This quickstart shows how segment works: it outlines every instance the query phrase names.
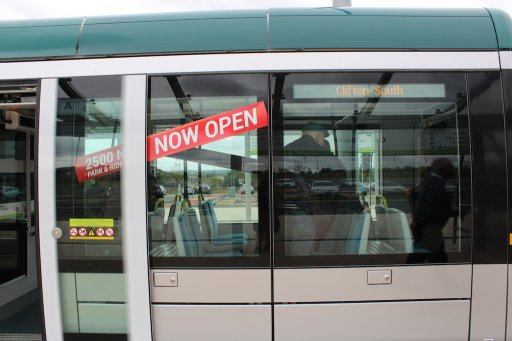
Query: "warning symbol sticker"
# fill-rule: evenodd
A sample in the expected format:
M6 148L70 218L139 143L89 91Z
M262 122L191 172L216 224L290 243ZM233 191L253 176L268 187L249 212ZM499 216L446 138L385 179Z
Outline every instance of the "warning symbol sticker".
M114 219L100 219L78 218L73 218L68 221L70 226L69 233L69 240L114 240Z

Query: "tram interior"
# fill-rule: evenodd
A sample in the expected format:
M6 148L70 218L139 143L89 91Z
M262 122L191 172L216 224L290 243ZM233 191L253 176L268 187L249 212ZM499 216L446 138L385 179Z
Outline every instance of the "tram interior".
M41 334L40 302L37 278L34 209L34 135L37 86L37 82L26 81L5 83L0 84L0 164L2 165L0 175L0 340L3 336L14 337L18 339Z
M468 174L467 136L459 128L467 120L460 100L456 102L441 101L374 103L370 106L359 103L286 103L283 107L283 146L301 137L301 127L313 119L326 127L331 151L342 163L346 178L325 177L325 172L335 174L335 169L308 169L305 178L310 192L318 194L323 191L333 197L341 196L358 202L364 209L361 214L337 208L334 213L316 216L300 210L293 202L299 191L296 176L300 170L280 169L275 178L275 199L289 206L279 218L278 224L286 229L284 237L287 256L366 254L406 254L415 252L411 223L415 196L422 180L429 171L433 160L440 158L450 158L458 174L447 182L446 186L454 206L464 206L469 191ZM257 255L258 245L258 173L243 171L255 167L254 147L258 137L254 133L231 138L222 145L206 146L156 161L151 165L154 178L158 183L154 188L162 193L162 206L148 209L151 235L151 256L156 257L225 257ZM464 221L459 217L451 217L444 231L447 251L460 252L460 238L464 237ZM315 235L311 227L320 224L332 226L322 236ZM216 111L214 105L206 99L198 99L202 108L211 108L212 114ZM223 153L234 145L245 146L236 155ZM283 160L276 160L275 165L289 161L285 155ZM153 107L166 106L170 103L153 103ZM321 156L314 160L317 166L322 163ZM164 168L171 169L173 175L165 174ZM236 107L242 103L234 103L226 106Z
M257 237L259 216L258 207L259 198L258 139L256 131L245 134L231 137L153 161L149 164L148 186L153 193L153 201L148 202L148 222L150 233L150 256L155 257L225 257L258 255L259 241ZM187 116L193 115L195 119L207 117L224 111L228 108L234 108L255 102L256 98L248 96L226 96L221 99L204 97L186 98L180 100L156 99L151 100L151 129L153 133L179 126Z
M280 217L280 225L285 227L286 254L290 256L320 255L405 254L419 252L415 247L412 227L414 210L422 180L431 170L431 164L435 159L446 158L452 162L457 174L445 183L453 206L463 207L468 194L469 151L467 137L459 127L466 124L463 99L454 102L434 101L357 103L285 103L283 107L284 126L284 145L301 137L301 127L313 120L326 127L331 151L340 161L339 166L343 169L321 168L328 157L316 157L311 160L301 157L284 156L281 178L281 193L286 206ZM301 204L293 205L297 192L297 173L304 180L312 193L325 202L331 200L339 207L317 214L301 209ZM469 230L468 226L464 232L464 221L457 216L450 218L443 230L447 252L460 252L460 240ZM339 203L356 197L361 209L355 209L353 204L344 205ZM336 177L336 170L344 173L344 178ZM327 226L321 234L317 233L320 226ZM305 170L298 169L299 161ZM317 231L312 230L310 226L317 226Z

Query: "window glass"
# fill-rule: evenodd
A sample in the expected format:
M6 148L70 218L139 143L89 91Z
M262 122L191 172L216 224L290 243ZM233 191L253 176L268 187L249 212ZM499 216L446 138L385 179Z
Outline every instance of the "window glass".
M277 266L304 265L372 264L468 261L471 231L470 204L470 163L465 75L461 73L387 73L359 73L275 75L273 83L274 161L275 194L276 262Z
M268 264L268 183L267 125L254 126L253 110L246 107L262 101L262 109L266 112L267 75L214 75L208 76L159 76L150 78L147 127L148 145L155 146L156 157L149 151L147 172L148 200L147 206L150 241L150 254L152 266L215 266L231 264L245 266ZM218 118L233 109L236 114ZM258 124L263 122L258 117Z
M27 269L26 253L27 249L26 243L27 225L25 221L27 217L27 204L25 200L26 192L26 138L25 133L6 130L1 125L0 132L0 160L3 166L0 175L0 286L20 276L26 275Z
M121 191L120 181L122 152L121 129L122 110L121 77L117 76L60 78L57 108L56 155L55 161L56 181L56 224L62 231L62 237L57 238L62 319L64 339L90 339L103 338L126 339L127 330L122 250Z
M77 265L83 260L103 259L95 265L101 268L122 269L121 257L120 222L121 215L120 204L120 174L119 161L121 150L116 148L121 144L121 77L82 77L71 79L60 79L57 120L56 167L56 181L57 219L63 228L65 234L59 241L59 257L62 265L69 265L70 269L77 270Z

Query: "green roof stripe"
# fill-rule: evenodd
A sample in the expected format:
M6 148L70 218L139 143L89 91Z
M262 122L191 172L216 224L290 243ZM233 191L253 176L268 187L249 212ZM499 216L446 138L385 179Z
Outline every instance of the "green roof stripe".
M86 21L80 39L79 55L137 54L142 53L164 53L224 51L263 50L267 47L266 28L266 11L259 10L257 11L247 11L225 12L185 13L187 14L152 15L111 18L91 18Z
M508 14L500 10L490 9L400 9L344 8L301 8L291 9L191 12L101 17L86 18L82 29L83 18L12 21L0 22L0 59L33 58L61 58L137 54L193 53L236 51L295 50L306 49L414 49L487 50L512 49L512 21Z

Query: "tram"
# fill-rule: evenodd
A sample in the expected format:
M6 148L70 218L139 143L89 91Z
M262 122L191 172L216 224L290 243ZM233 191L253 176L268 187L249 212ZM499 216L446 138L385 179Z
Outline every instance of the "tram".
M512 148L507 144L512 138L512 21L504 11L489 9L392 9L316 8L201 12L0 22L0 340L29 340L512 340L512 287L509 250L512 244L510 225Z

